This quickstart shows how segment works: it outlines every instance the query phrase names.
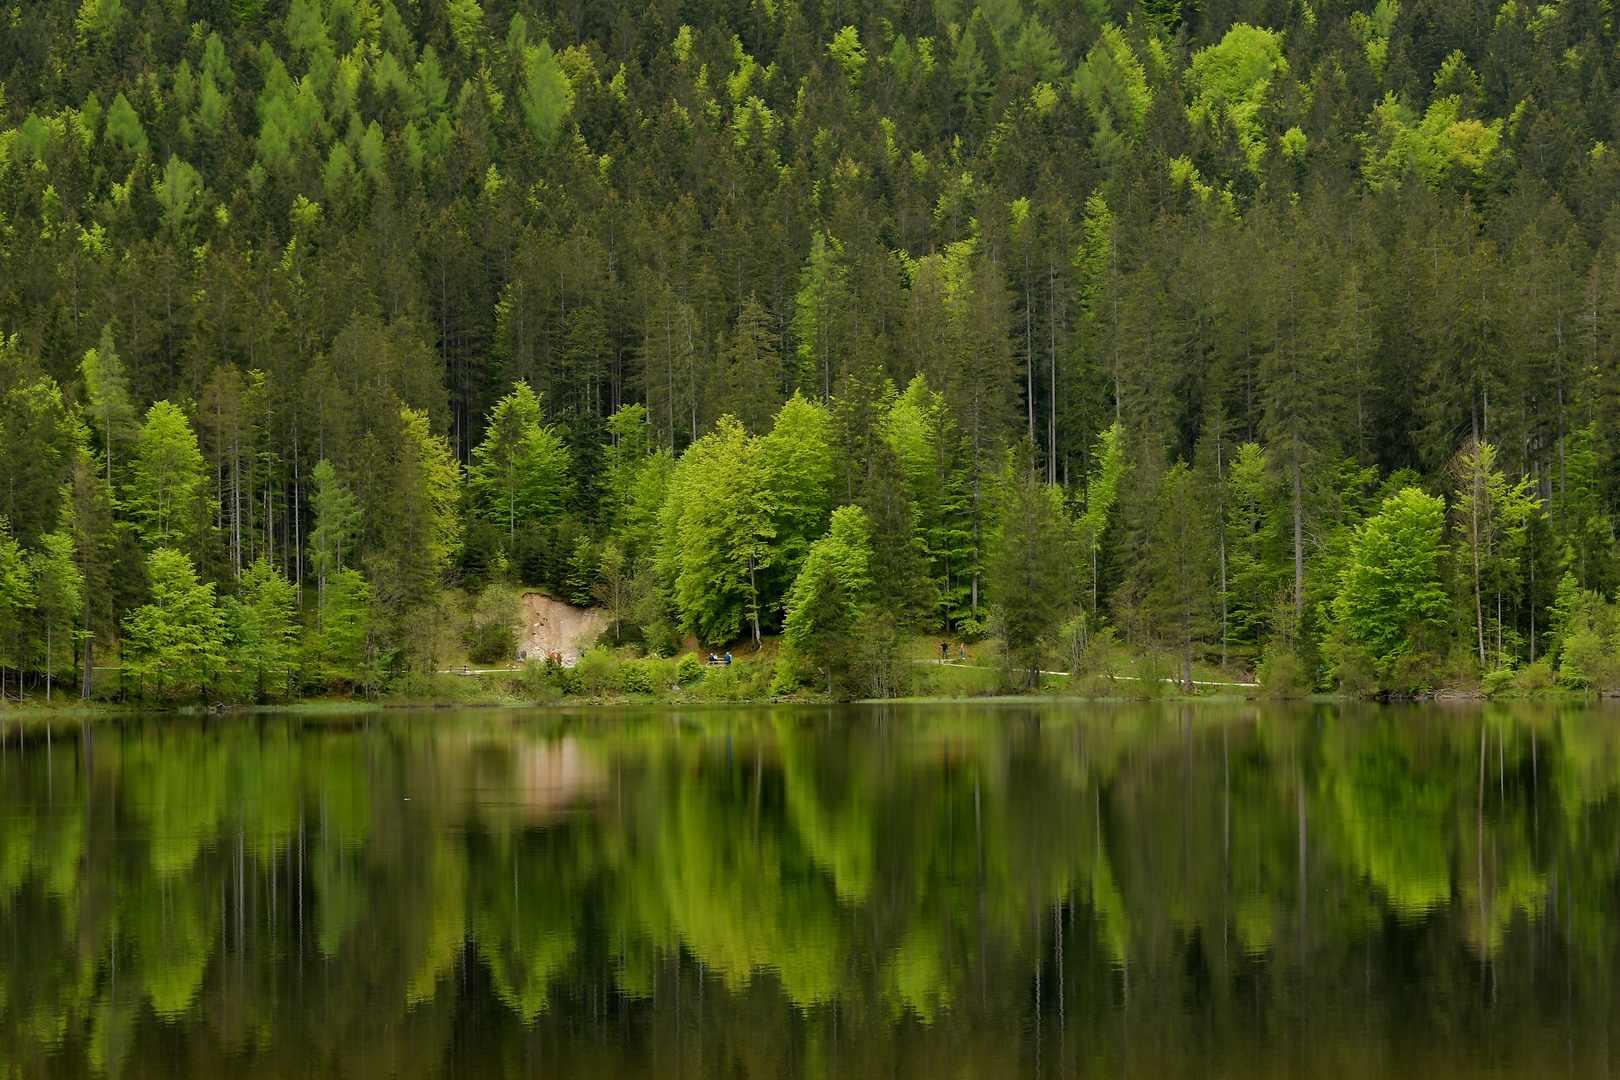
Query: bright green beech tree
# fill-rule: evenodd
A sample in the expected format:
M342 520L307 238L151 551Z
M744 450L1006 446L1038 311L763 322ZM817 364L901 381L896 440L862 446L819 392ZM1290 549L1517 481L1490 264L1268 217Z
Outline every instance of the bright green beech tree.
M670 586L683 629L710 643L720 643L735 637L748 617L757 640L761 601L758 578L772 563L774 532L772 505L764 480L759 444L734 417L724 416L712 432L695 442L676 464L661 519L660 569Z
M844 506L833 512L829 532L813 544L787 598L785 636L793 648L811 650L821 637L848 633L872 586L868 572L872 549L866 513L858 506Z
M1363 525L1354 538L1349 562L1341 574L1340 591L1334 602L1334 614L1348 638L1367 653L1382 676L1388 677L1400 658L1446 631L1451 602L1441 579L1445 509L1443 500L1408 486L1388 497L1379 511Z

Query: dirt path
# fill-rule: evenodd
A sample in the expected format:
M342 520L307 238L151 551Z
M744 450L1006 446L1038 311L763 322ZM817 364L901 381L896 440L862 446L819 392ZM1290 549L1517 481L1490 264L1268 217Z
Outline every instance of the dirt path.
M589 647L606 627L607 617L600 609L576 607L539 592L524 593L525 628L518 645L521 656L542 658L553 652L561 654L563 666L574 666L585 648Z

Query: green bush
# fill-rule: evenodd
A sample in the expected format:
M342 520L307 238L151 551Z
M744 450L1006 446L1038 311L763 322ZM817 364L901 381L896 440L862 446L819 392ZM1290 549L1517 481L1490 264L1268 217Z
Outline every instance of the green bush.
M1580 626L1563 641L1559 678L1568 685L1602 691L1620 686L1620 665L1599 631L1592 626Z
M1514 681L1514 689L1526 693L1538 693L1553 689L1555 677L1550 663L1544 658L1526 666L1518 671Z
M597 645L585 653L573 670L580 685L580 692L592 696L598 696L615 684L619 662L610 649Z
M1130 685L1131 696L1142 699L1150 699L1160 697L1173 685L1165 681L1175 675L1175 665L1171 659L1156 650L1150 649L1142 654L1137 665L1137 681Z
M676 667L676 678L679 684L686 686L696 682L703 678L705 671L705 665L696 654L689 653L680 657Z
M735 672L730 668L718 668L707 672L695 691L695 696L709 700L732 700L739 696L739 681Z
M1487 695L1494 696L1508 690L1516 689L1520 672L1512 668L1503 667L1485 673L1483 681Z
M825 690L825 684L811 660L802 654L790 648L784 648L775 663L768 693L774 696L792 695L805 687L814 690Z
M637 693L650 694L656 692L656 659L651 660L633 660L621 664L618 671L620 688L627 693Z
M1379 676L1374 661L1363 647L1350 640L1340 627L1322 643L1322 649L1331 680L1341 693L1355 697L1372 695L1379 690Z
M511 628L505 624L490 622L471 631L467 640L469 661L479 664L490 664L504 662L516 654L516 638Z
M556 702L563 695L559 676L561 669L554 664L537 659L530 659L525 662L519 679L522 693L527 697L539 704L548 704Z
M1257 669L1257 677L1262 695L1277 698L1297 698L1308 695L1310 686L1304 665L1297 653L1284 647L1268 646Z

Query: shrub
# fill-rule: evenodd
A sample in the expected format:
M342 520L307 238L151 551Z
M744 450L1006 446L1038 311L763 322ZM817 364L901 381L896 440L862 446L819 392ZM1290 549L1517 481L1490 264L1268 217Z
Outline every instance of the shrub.
M1309 692L1310 686L1303 662L1294 650L1278 646L1268 646L1257 669L1257 677L1262 694L1269 697L1282 698L1295 698L1304 696Z
M696 682L703 678L705 671L705 665L696 654L689 653L680 657L676 667L676 679L682 685L688 685Z
M629 661L619 665L619 686L627 693L639 693L650 694L655 692L656 659L652 660Z
M598 696L607 688L614 684L619 662L610 650L600 645L587 651L580 659L573 671L579 682L582 692L591 696Z
M769 692L774 696L791 695L808 685L813 686L818 673L809 659L791 648L786 648L781 654L775 666Z
M489 664L502 662L512 657L516 650L516 638L510 626L496 622L490 622L472 630L467 641L469 661L479 664Z
M1620 682L1620 666L1598 630L1591 626L1579 626L1563 641L1559 679L1569 685L1602 691L1615 688Z
M1514 681L1514 688L1520 692L1531 693L1545 692L1554 686L1554 673L1550 663L1545 659L1541 659L1519 670Z
M522 692L537 703L542 704L555 703L562 695L560 669L555 663L542 661L538 659L529 659L523 666L520 678Z
M1490 696L1494 696L1508 690L1516 689L1520 672L1512 668L1502 667L1485 673L1483 681L1486 693Z
M697 696L711 700L734 700L743 695L742 681L735 667L724 667L707 672L697 688Z
M651 625L641 627L644 647L649 654L670 657L678 655L682 646L682 637L676 625L664 620L659 620Z
M1332 681L1342 693L1352 696L1367 696L1376 693L1379 687L1379 679L1375 663L1367 651L1348 637L1341 628L1336 627L1334 631L1322 644L1322 652Z
M1132 696L1144 699L1158 698L1172 685L1164 680L1174 676L1177 667L1168 657L1154 649L1149 649L1142 654L1137 665L1137 681L1130 686Z

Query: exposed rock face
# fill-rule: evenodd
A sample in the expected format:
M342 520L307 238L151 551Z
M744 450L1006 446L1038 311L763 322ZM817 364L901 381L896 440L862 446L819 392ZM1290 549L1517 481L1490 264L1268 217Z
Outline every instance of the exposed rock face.
M518 645L521 656L543 659L550 653L560 654L563 666L573 666L607 626L607 617L600 609L576 607L539 592L524 593L525 627Z

